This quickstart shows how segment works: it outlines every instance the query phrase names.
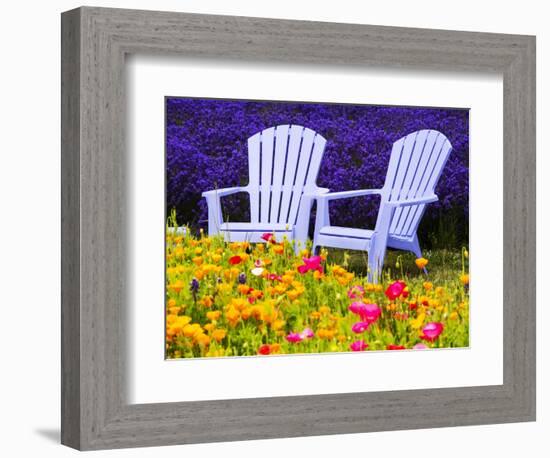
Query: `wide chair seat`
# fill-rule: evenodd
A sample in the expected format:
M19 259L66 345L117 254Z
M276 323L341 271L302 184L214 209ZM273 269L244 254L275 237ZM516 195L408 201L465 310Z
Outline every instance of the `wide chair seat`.
M371 241L374 231L365 229L344 227L327 225L321 228L317 236L317 244L321 246L328 246L336 248L341 248L357 250L368 250L370 246Z
M220 225L219 231L227 241L247 241L255 243L259 242L263 242L262 235L266 233L271 233L275 235L276 240L280 241L285 236L291 241L293 238L294 227L287 224L258 223L240 222L236 222L234 223L224 223Z

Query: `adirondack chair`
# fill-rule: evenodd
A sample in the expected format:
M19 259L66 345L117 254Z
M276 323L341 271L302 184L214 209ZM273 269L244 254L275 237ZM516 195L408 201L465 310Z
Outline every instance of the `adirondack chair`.
M248 139L249 182L247 186L210 190L203 193L208 205L208 235L223 234L227 241L237 241L264 242L261 236L265 233L273 233L278 241L285 236L290 240L294 240L296 251L305 246L307 240L311 207L315 196L328 192L328 189L317 187L316 181L326 142L322 136L310 129L295 125L281 125L260 131ZM224 222L221 209L221 197L240 192L248 192L250 200L250 222Z
M317 203L317 211L314 234L313 248L314 252L321 246L368 251L368 277L370 281L378 281L383 265L387 247L413 252L418 257L422 256L417 234L417 229L427 204L438 200L434 190L452 148L448 139L440 132L433 130L422 130L412 133L395 142L392 149L384 186L380 189L368 189L328 193L316 197ZM330 225L329 210L329 202L333 200L370 195L381 195L380 206L374 230L334 226Z

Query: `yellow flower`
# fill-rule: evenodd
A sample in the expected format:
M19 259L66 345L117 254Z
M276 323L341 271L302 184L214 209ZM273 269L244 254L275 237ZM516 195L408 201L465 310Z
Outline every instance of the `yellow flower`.
M285 323L285 321L279 319L272 322L271 328L276 331L281 329L284 327Z
M210 341L210 338L205 334L201 332L201 333L196 334L194 337L195 342L201 346L205 346L209 345Z
M278 295L282 294L286 291L287 287L287 285L281 283L277 285L272 289L274 294Z
M221 314L222 313L218 310L214 311L208 311L206 314L207 318L212 321L217 320L218 320Z
M213 297L211 296L206 296L199 301L204 307L210 308L213 304Z
M205 273L201 268L195 270L194 275L198 280L202 280L204 278L205 274Z
M313 275L314 279L319 280L324 277L324 275L323 273L316 270L316 271L313 272Z
M170 337L174 335L178 335L179 334L184 333L184 330L190 322L191 318L187 316L178 316L173 319L167 327L167 333ZM167 323L168 325L168 318ZM195 325L198 326L200 325Z
M295 289L294 289L286 292L288 298L293 301L297 299L301 294L301 292Z
M177 304L176 300L172 298L167 301L167 307L170 308L175 307Z
M435 294L439 296L443 296L444 292L444 288L440 286L435 288Z
M272 245L272 249L275 254L282 254L284 251L284 246L282 245L276 244L278 245Z
M326 339L329 340L335 337L335 331L331 329L319 329L317 332L318 337L322 339Z
M281 348L281 345L278 343L274 343L270 345L270 348L272 353L276 353L280 352Z
M232 286L230 284L226 283L221 283L217 285L217 289L220 294L224 294L231 291L232 290Z
M252 297L256 299L260 298L263 294L262 291L256 289L254 290L253 290L248 294Z
M169 325L176 321L176 320L178 317L177 315L169 314L166 318L166 324Z
M192 260L195 265L200 266L203 262L203 258L200 256L196 256L198 257L194 257Z
M213 262L218 263L222 258L223 257L218 254L213 254L211 257Z
M213 323L208 323L203 326L205 330L207 330L209 332L213 331L216 327L217 326Z
M245 299L241 298L233 298L230 303L228 307L229 308L233 308L239 311L240 311L247 307L249 302Z
M420 269L424 269L428 263L428 260L422 257L421 258L417 258L415 261L416 266Z
M201 255L203 250L202 248L198 247L197 249L196 247L194 251L196 255Z
M292 275L286 274L282 276L282 282L286 284L291 284L294 278Z
M247 295L251 288L248 286L243 284L239 284L237 287L237 291L238 290L240 294Z
M425 315L424 313L420 313L417 317L411 321L411 327L414 329L419 329L422 325L424 321L425 317Z
M322 314L326 314L330 313L330 308L328 306L324 305L324 306L319 307L319 312Z
M198 333L202 333L202 330L199 324L195 323L193 324L189 324L183 327L183 334L187 337L192 337L196 334Z
M433 283L428 281L423 283L423 286L426 291L430 291L433 287Z
M469 283L469 274L463 274L460 276L460 280L464 285L468 285Z
M457 312L455 311L454 311L449 315L449 319L453 320L457 320L459 316Z
M178 306L174 306L176 307L169 307L168 310L170 314L175 315L179 312L181 308Z
M211 335L213 339L217 341L218 343L226 337L227 331L224 329L217 329L213 331Z
M240 313L235 308L231 308L226 312L225 316L228 321L233 328L236 325L240 318Z
M180 280L178 280L174 283L169 285L168 288L175 292L177 295L183 289L184 285L182 281Z

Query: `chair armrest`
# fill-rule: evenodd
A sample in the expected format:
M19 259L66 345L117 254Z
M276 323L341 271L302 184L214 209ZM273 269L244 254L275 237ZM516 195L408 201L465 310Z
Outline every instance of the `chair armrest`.
M405 207L415 205L428 204L436 201L439 199L435 194L430 196L424 196L424 197L408 199L400 201L388 202L385 204L396 208L401 207Z
M317 189L309 191L303 193L303 197L308 197L315 198L321 195L328 193L330 190L327 188L317 188Z
M360 190L356 190L337 192L327 193L316 195L315 197L322 200L327 201L339 199L349 198L361 196L380 194L382 190L378 189L364 189Z
M204 197L209 197L213 196L218 197L222 197L236 193L240 192L244 192L248 190L244 187L232 187L228 188L216 189L203 192L202 195Z

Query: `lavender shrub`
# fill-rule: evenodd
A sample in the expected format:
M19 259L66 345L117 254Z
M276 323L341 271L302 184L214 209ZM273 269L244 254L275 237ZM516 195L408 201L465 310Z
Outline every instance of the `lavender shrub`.
M453 146L453 150L436 189L440 201L429 206L419 231L423 243L449 243L449 233L453 244L460 244L467 240L468 216L468 184L469 114L467 109L402 107L310 103L219 100L215 99L166 98L166 158L167 214L175 207L180 223L190 224L193 228L206 227L207 205L201 194L204 190L248 184L247 139L260 130L280 124L299 124L310 128L324 136L328 140L318 179L318 185L337 191L381 187L384 181L393 142L413 131L421 129L436 129L446 135ZM334 224L353 227L372 227L378 211L378 201L370 196L331 203L331 219ZM247 221L249 217L248 202L241 197L224 198L224 214L230 215L231 221Z

